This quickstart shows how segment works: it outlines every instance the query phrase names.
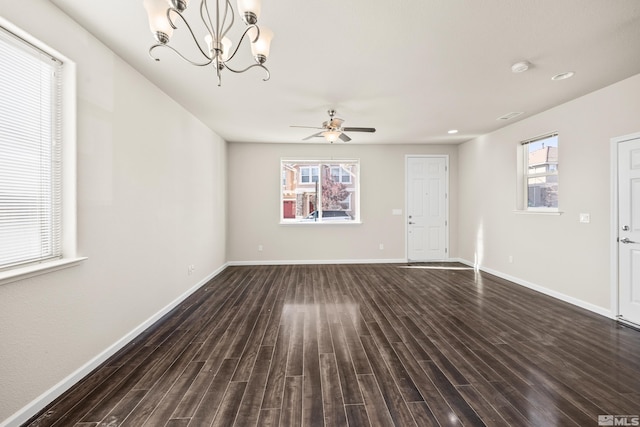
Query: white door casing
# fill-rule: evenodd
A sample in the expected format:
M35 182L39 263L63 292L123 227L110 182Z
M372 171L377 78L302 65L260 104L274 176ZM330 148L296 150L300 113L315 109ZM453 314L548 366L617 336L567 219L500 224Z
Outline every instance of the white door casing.
M624 320L640 325L640 138L618 143L618 240L618 315Z
M442 260L448 258L448 193L448 158L444 156L407 156L406 169L407 225L407 257L409 261L420 262Z

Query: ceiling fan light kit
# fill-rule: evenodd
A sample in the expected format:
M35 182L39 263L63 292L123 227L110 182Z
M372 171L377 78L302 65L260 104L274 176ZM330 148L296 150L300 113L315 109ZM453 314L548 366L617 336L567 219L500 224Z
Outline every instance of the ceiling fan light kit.
M226 69L234 73L243 73L255 67L262 68L266 74L264 81L270 80L270 72L264 65L269 55L273 32L264 26L259 27L257 23L261 10L260 0L237 0L237 13L242 19L246 27L233 51L232 42L226 35L235 22L235 13L231 4L230 0L215 0L215 9L213 15L209 11L208 0L200 0L200 16L206 31L202 44L184 15L190 0L144 0L144 6L148 15L150 28L157 42L149 48L149 55L158 62L159 60L154 54L154 50L161 47L170 49L184 60L195 66L206 66L211 65L215 68L218 79L218 86L221 86L221 71ZM177 29L176 21L182 21L202 56L199 60L191 60L169 44L174 30ZM250 65L243 69L236 69L229 66L229 62L234 58L246 36L249 40L255 63Z
M315 129L323 130L322 131L302 139L304 140L308 140L315 137L324 137L326 141L331 143L335 142L339 139L345 142L351 141L351 138L343 132L367 132L372 133L376 131L376 128L362 127L342 127L344 120L335 116L337 112L333 109L328 110L329 117L328 121L323 122L322 127L298 126L291 126L291 127Z
M338 140L341 134L341 132L337 131L324 131L326 132L322 132L322 136L329 142L332 143Z

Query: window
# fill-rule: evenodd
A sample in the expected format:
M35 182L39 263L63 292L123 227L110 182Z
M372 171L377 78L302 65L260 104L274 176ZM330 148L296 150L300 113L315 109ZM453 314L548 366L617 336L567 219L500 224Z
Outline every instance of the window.
M332 180L335 182L347 183L351 183L351 172L342 166L333 166L330 168Z
M75 255L75 163L71 160L68 167L74 168L65 174L63 162L74 157L76 152L65 153L65 141L73 141L72 137L63 137L64 130L76 125L73 118L63 119L64 103L74 97L73 90L64 88L67 78L62 73L67 69L62 61L39 47L41 44L4 21L0 21L0 284L24 274L33 275L35 271L57 268L80 260L68 258ZM74 179L68 184L63 184L63 176ZM70 78L74 77L74 66L69 66ZM75 107L71 100L69 110ZM68 148L74 148L74 144L70 143Z
M319 178L319 166L308 166L306 167L300 167L300 183L304 184L307 183L314 183L318 182Z
M523 174L524 195L523 200L523 204L526 210L537 211L557 211L558 207L558 133L553 133L534 139L522 142Z
M359 208L359 161L288 161L282 160L281 165L281 173L283 178L281 192L281 223L350 223L359 222L360 217Z

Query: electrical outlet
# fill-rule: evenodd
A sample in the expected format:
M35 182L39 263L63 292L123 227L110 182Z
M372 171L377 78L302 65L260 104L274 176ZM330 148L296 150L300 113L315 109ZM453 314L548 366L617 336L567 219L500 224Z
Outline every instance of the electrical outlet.
M188 266L188 275L192 275L195 269L195 265L192 264Z
M379 245L379 250L384 250L384 245L385 244L381 243Z
M590 214L588 213L580 213L579 218L579 222L582 223L590 223Z
M258 248L257 248L259 252L262 252L263 250L263 245L258 245Z
M513 256L511 255L509 255L508 260L509 263L513 263Z

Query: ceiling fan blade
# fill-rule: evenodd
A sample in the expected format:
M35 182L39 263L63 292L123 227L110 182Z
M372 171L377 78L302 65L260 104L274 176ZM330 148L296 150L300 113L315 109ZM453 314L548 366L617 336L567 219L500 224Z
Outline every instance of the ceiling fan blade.
M321 134L324 132L318 132L318 133L311 135L305 138L303 138L303 142L305 140L308 140L315 137L319 137L323 135Z
M370 133L376 132L376 129L374 128L360 127L346 127L342 129L344 130L342 131L356 132L372 132Z
M340 133L339 138L345 142L347 142L351 141L351 138L344 133Z
M305 126L301 126L291 125L290 127L296 128L300 128L317 129L325 129L322 127L317 127Z

